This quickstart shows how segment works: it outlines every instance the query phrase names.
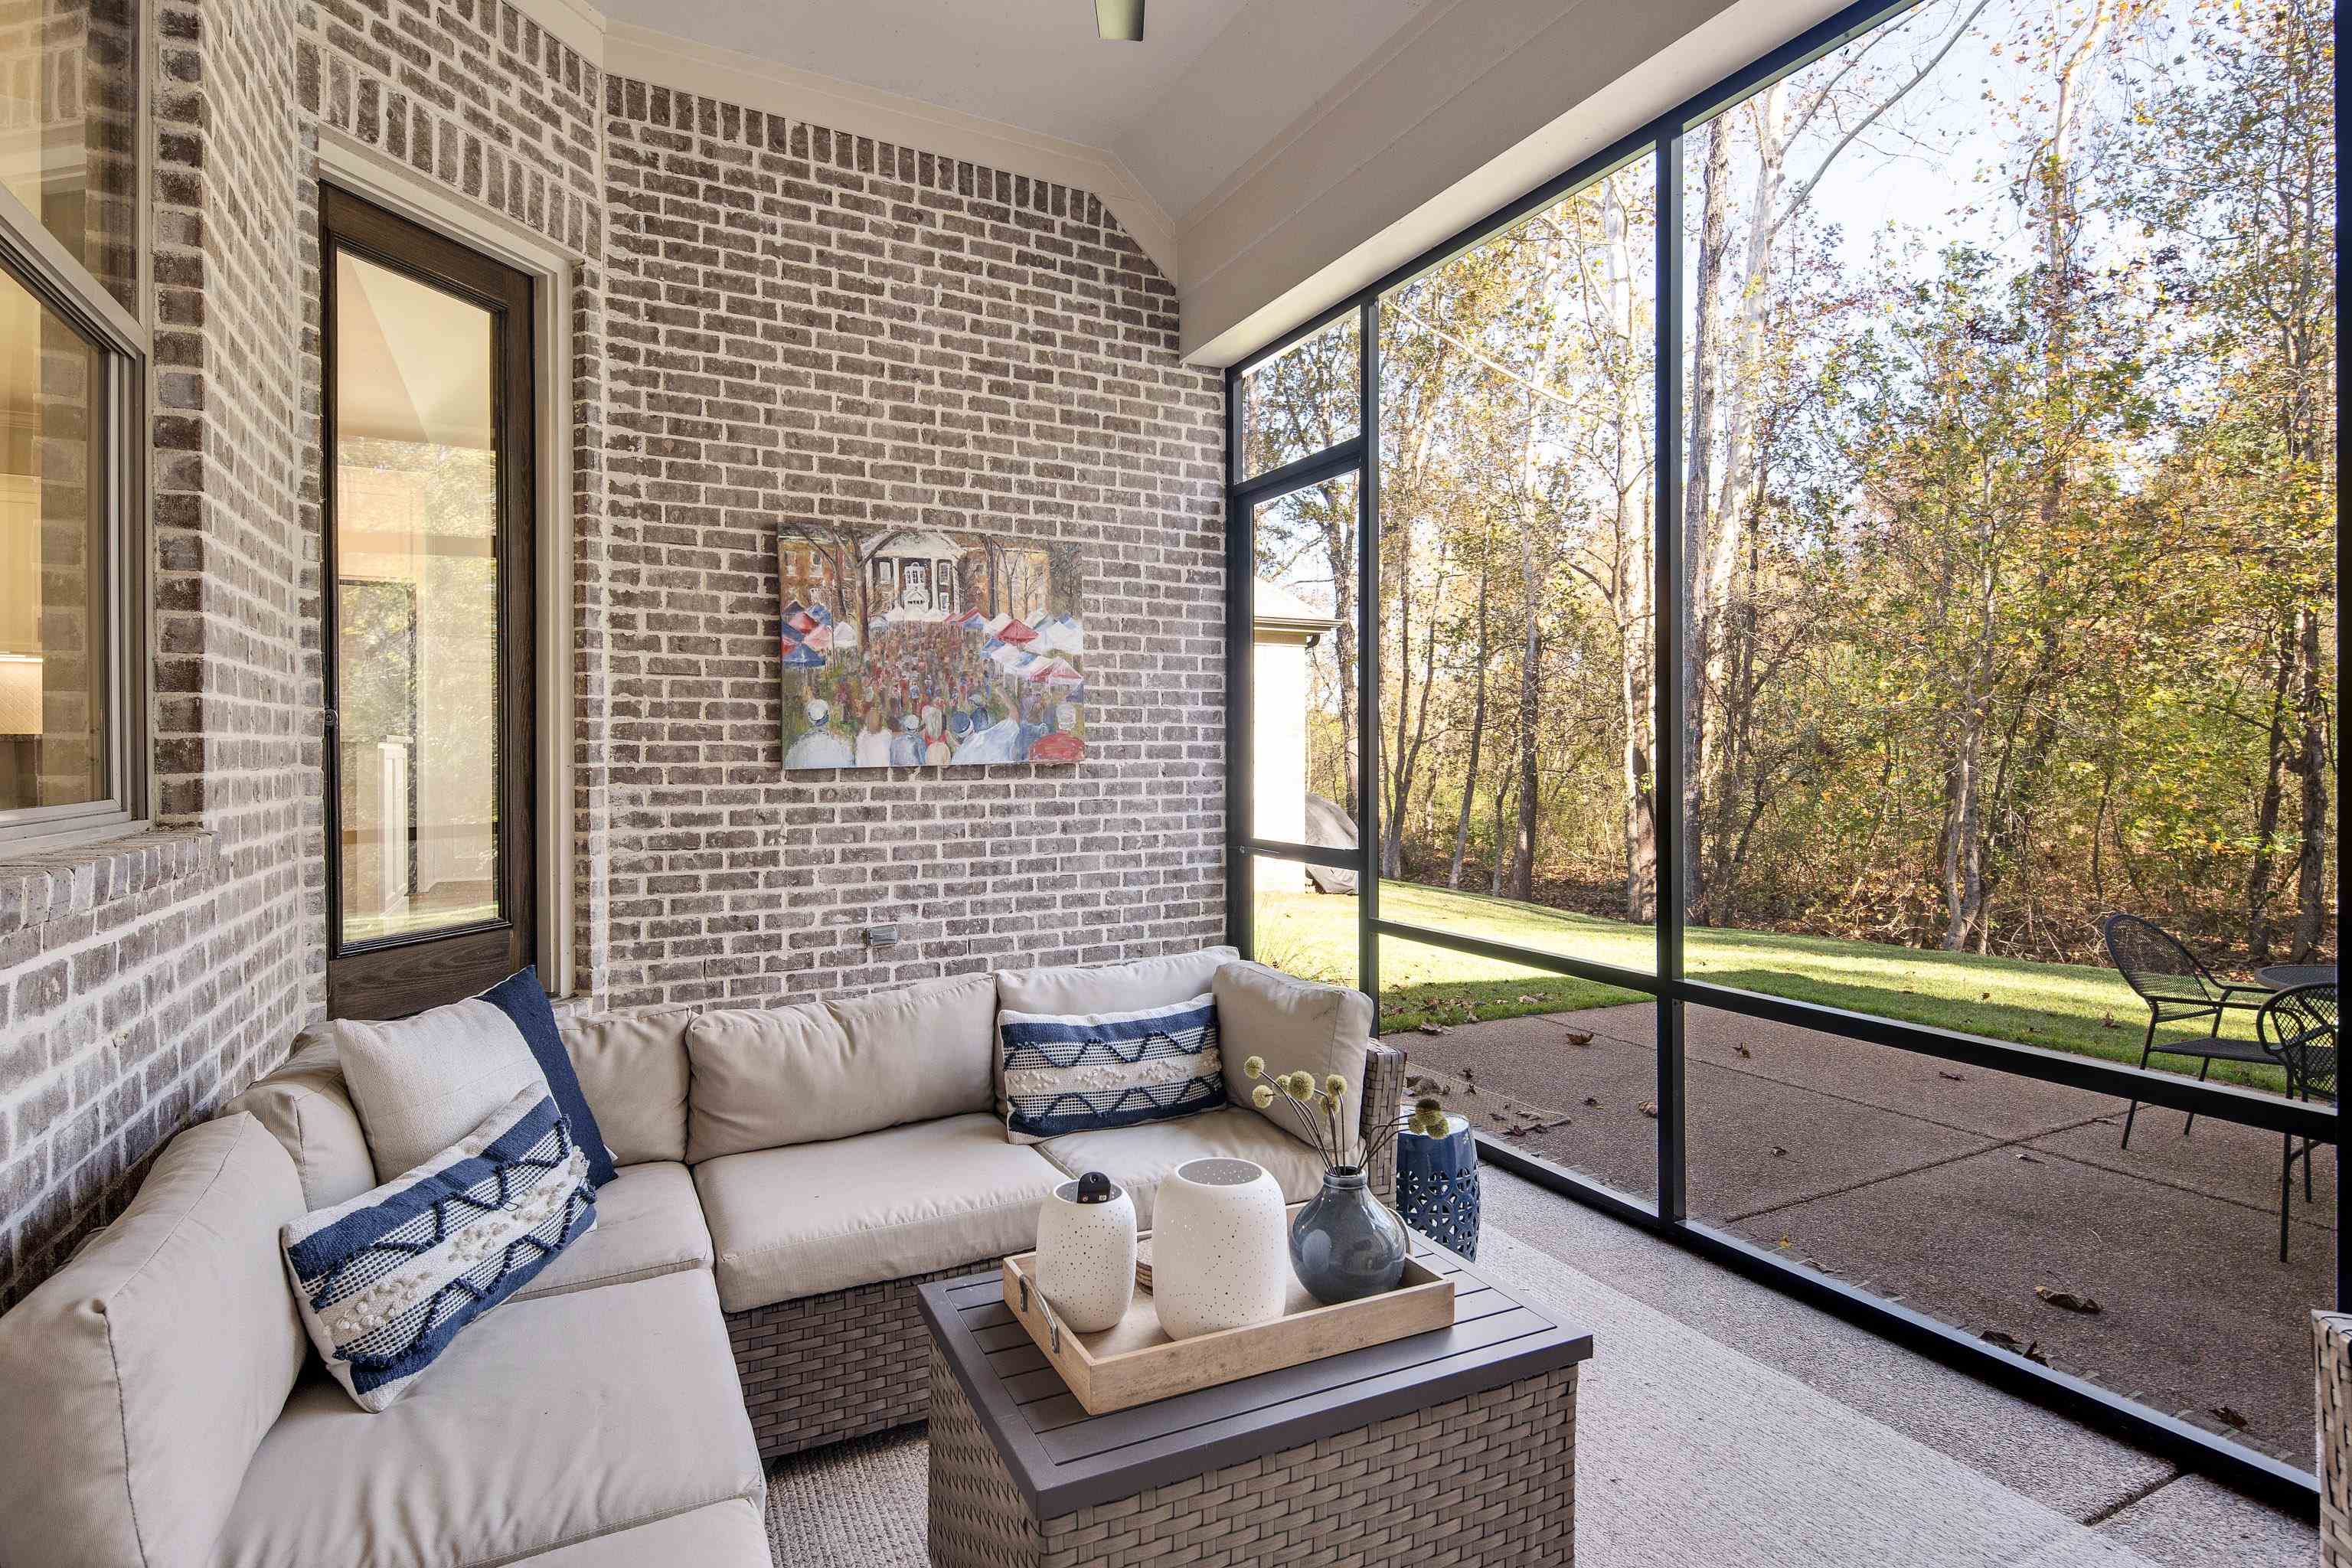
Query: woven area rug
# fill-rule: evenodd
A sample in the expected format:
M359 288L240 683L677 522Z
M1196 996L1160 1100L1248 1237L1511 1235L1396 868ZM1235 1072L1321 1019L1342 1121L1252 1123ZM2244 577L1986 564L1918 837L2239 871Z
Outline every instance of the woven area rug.
M770 1470L767 1524L772 1557L778 1568L919 1568L927 1563L928 1447L919 1427L863 1438L778 1461Z
M1578 1406L1578 1545L1580 1561L1606 1568L2148 1568L2144 1558L2046 1507L1491 1227L1482 1235L1479 1268L1495 1279L1595 1332L1596 1356L1586 1367ZM768 1531L778 1568L923 1568L927 1553L927 1447L918 1431L873 1437L780 1463L772 1473Z

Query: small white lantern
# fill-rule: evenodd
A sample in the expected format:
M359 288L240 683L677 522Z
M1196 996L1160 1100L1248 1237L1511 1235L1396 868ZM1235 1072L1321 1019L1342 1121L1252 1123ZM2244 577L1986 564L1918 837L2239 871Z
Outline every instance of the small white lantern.
M1040 1207L1036 1264L1039 1288L1061 1322L1076 1332L1095 1332L1116 1326L1130 1306L1136 1282L1137 1226L1132 1200L1100 1172L1088 1172L1055 1188Z
M1284 1312L1291 1273L1286 1243L1286 1211L1282 1190L1272 1175L1251 1161L1231 1158L1208 1158L1188 1162L1161 1180L1155 1202L1153 1237L1153 1294L1161 1329L1174 1340L1274 1320Z

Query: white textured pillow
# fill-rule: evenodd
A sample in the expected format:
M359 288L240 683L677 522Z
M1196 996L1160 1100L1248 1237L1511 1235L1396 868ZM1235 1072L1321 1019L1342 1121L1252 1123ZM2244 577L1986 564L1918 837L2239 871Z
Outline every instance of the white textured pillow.
M1103 1131L1190 1117L1226 1104L1216 999L1207 992L1174 1004L1126 1012L1045 1016L1005 1010L997 1016L1003 1095L999 1107L1011 1142L1034 1144L1066 1133Z
M525 1089L439 1155L347 1203L283 1225L279 1243L304 1326L331 1375L369 1412L383 1411L442 1353L467 1325L510 1297L596 1222L587 1157L550 1093Z
M545 1077L519 1028L502 1009L478 998L472 998L390 1023L340 1019L323 1026L333 1037L346 1085L364 1131L378 1182L388 1182L448 1149L527 1088L549 1093Z

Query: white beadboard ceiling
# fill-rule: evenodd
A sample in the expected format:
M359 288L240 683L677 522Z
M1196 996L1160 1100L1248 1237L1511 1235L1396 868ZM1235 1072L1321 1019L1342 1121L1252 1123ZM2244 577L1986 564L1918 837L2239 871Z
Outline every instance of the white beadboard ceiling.
M1179 223L1315 108L1321 99L1424 8L1448 0L1149 0L1147 39L1137 45L1097 38L1090 0L599 0L611 22L891 94L1108 153L1120 161L1164 215Z

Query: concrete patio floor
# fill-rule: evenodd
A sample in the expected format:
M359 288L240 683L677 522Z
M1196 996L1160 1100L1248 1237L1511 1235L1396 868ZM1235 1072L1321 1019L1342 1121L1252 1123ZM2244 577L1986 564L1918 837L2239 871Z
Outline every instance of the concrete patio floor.
M2052 1364L2305 1468L2312 1464L2313 1419L2306 1314L2332 1292L2336 1159L2326 1150L2314 1160L2315 1202L2294 1196L2290 1260L2277 1260L2277 1136L2201 1118L2187 1137L2179 1112L2143 1110L2129 1150L2121 1149L2122 1101L1695 1006L1685 1018L1690 1213L1976 1333L1996 1329L2038 1347ZM1485 1132L1626 1193L1654 1196L1656 1123L1642 1108L1656 1098L1650 1003L1400 1036L1413 1065ZM2037 1286L2096 1300L2096 1315L2065 1310L2037 1297Z

